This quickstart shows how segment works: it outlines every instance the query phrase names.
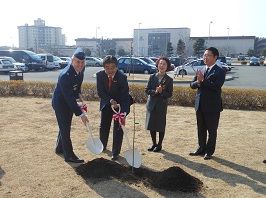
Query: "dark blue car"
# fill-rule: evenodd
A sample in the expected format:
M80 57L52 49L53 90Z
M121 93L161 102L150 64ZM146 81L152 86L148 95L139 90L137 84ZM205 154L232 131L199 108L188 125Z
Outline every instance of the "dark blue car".
M156 66L151 64L149 64L142 60L138 58L134 57L120 57L118 60L118 69L123 72L126 73L137 73L150 74L155 73L158 71Z

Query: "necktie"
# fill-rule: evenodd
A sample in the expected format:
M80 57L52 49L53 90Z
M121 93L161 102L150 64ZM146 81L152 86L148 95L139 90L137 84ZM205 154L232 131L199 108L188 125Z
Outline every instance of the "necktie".
M209 71L209 67L208 67L205 73L204 77L206 77L207 76Z
M110 91L112 84L112 76L109 76L109 81L108 86Z

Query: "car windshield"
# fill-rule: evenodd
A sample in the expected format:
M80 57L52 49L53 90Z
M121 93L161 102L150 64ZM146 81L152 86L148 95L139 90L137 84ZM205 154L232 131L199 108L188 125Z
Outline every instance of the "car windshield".
M258 62L260 60L257 58L251 58L250 60L254 62Z
M34 53L29 51L28 54L32 59L34 59L41 60L40 56Z
M16 63L16 61L11 57L7 59L12 63Z

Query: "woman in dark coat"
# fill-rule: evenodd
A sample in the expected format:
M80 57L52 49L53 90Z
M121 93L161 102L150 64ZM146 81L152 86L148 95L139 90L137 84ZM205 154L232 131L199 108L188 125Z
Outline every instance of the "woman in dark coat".
M162 143L164 138L166 123L166 116L167 112L168 100L172 95L173 89L173 79L166 74L166 72L170 67L171 64L169 59L163 55L156 61L156 65L159 71L158 73L151 75L145 88L145 91L148 95L148 99L146 105L146 127L145 125L146 130L150 130L151 137L153 145L147 150L150 151L159 152L162 148ZM158 145L156 142L156 132L159 132L159 138Z

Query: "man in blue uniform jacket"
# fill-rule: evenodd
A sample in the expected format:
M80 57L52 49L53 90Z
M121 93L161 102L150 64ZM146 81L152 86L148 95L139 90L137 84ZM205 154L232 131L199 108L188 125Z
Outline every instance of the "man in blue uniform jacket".
M55 152L58 154L63 154L66 162L81 163L85 161L81 159L74 154L71 140L70 135L71 125L73 114L80 117L82 121L85 125L88 120L86 116L76 101L81 97L81 87L83 80L84 76L85 64L85 54L81 48L78 48L73 54L71 62L68 66L63 69L58 78L58 81L55 88L52 99L52 106L54 109L58 124L59 130L57 142Z
M198 70L193 80L189 86L193 89L197 89L195 105L196 115L197 120L198 138L198 149L194 152L188 153L193 156L204 154L204 159L207 160L211 159L216 147L217 130L219 122L220 113L223 109L221 94L222 90L221 89L224 83L225 79L225 71L220 67L216 65L216 61L219 57L219 53L217 49L213 47L209 47L209 48L205 50L203 57L204 63L207 65L202 70ZM209 136L207 140L207 130Z
M100 140L101 140L105 150L106 150L109 134L112 119L114 113L111 107L118 108L118 103L121 108L121 113L125 112L127 116L130 109L130 103L129 88L127 79L126 75L117 69L117 63L118 65L117 59L113 56L108 55L104 58L103 62L104 70L97 72L96 76L97 80L97 92L100 98L101 123L100 124ZM123 137L123 131L119 124L118 120L114 121L113 131L112 160L117 160L120 153ZM125 122L125 120L122 121Z

